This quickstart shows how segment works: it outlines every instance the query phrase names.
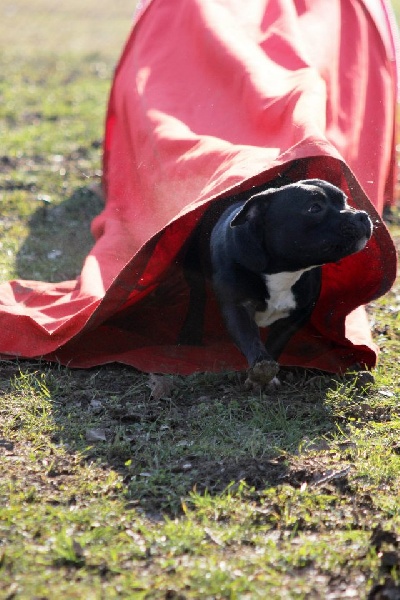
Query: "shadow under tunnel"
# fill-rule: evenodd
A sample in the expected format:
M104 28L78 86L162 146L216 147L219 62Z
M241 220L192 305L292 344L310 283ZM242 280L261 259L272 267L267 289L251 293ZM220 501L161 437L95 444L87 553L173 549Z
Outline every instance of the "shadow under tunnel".
M98 462L120 474L126 488L127 498L142 505L145 510L179 513L182 498L195 489L200 493L218 494L231 485L238 486L242 482L256 490L272 488L285 483L299 488L303 483L312 483L325 476L321 466L311 460L294 468L291 458L312 441L326 445L325 436L337 430L337 419L327 399L332 388L332 377L319 372L290 369L282 369L283 387L268 394L250 394L245 389L243 375L236 373L214 374L207 373L184 377L166 377L156 383L162 387L155 394L151 387L148 375L126 366L115 364L95 368L73 370L55 365L28 361L0 366L6 377L9 370L17 374L20 369L42 379L49 391L56 432L51 441L58 444L65 444L69 453L82 453L85 460ZM17 270L19 278L58 281L74 279L79 275L83 261L93 244L89 223L103 208L102 199L86 188L78 188L67 200L55 206L43 203L29 220L30 234L22 245L17 257ZM345 472L333 481L345 494L348 486L347 476Z

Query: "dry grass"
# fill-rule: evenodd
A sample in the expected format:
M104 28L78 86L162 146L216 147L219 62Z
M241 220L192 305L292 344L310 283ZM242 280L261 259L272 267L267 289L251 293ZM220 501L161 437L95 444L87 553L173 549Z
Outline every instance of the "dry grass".
M106 56L117 58L130 28L135 8L135 1L125 0L101 1L93 0L72 0L57 2L53 0L3 0L0 6L0 30L1 34L0 47L3 52L31 55L38 53L46 53L67 54L71 52L77 54L99 53Z

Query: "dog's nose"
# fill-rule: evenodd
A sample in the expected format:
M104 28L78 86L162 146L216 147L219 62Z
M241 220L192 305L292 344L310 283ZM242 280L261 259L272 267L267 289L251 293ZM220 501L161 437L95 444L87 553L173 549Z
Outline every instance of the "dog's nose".
M355 221L358 225L365 233L368 238L371 237L373 229L373 225L371 220L368 214L364 211L360 211L355 214Z
M366 223L370 221L370 219L368 215L365 211L357 211L359 212L355 213L355 217L357 220L362 221Z

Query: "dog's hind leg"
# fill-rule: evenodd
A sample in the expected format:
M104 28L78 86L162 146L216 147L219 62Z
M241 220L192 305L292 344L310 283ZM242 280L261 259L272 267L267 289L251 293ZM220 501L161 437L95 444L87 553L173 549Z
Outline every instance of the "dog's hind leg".
M188 310L183 324L178 337L178 344L200 346L203 342L203 336L204 320L206 301L206 286L205 277L201 269L196 248L194 246L189 248L184 260L184 276L189 288L189 297Z

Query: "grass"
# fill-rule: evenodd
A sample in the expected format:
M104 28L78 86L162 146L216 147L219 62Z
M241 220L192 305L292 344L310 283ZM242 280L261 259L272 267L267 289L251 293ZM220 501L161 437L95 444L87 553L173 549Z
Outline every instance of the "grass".
M365 598L385 582L394 597L400 576L398 491L400 486L399 331L400 288L398 281L393 290L369 308L375 338L382 350L374 387L365 394L349 380L293 370L285 373L283 386L273 394L248 394L239 375L232 374L166 378L162 382L162 393L153 393L150 377L116 364L91 370L73 370L39 362L0 362L0 598L137 599L260 598ZM115 5L111 12L89 0L84 9L76 2L68 3L70 29L56 28L57 35L46 35L39 53L32 53L35 34L33 4L20 1L12 4L21 39L10 48L11 21L1 20L0 119L2 142L0 161L0 279L19 277L54 281L76 277L91 242L88 224L101 207L90 187L99 181L103 120L110 80L132 6ZM41 0L39 25L47 24L47 33L62 22L47 0ZM95 14L98 31L116 31L113 46L88 33ZM392 225L393 238L400 244L400 226Z

